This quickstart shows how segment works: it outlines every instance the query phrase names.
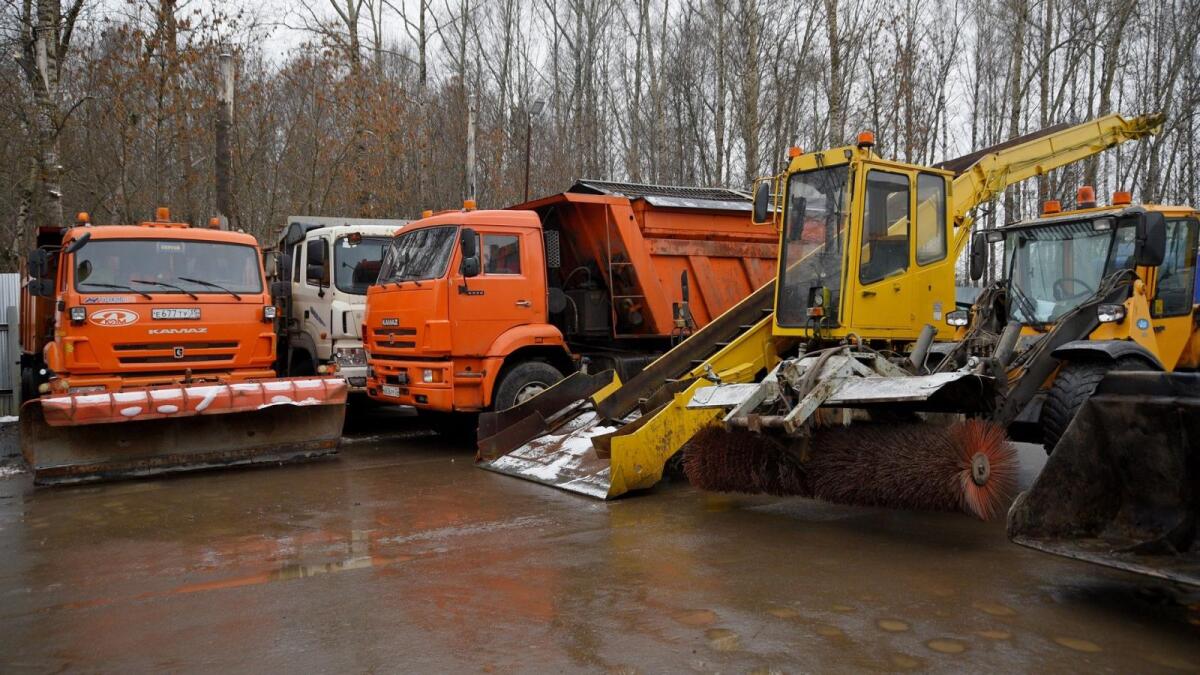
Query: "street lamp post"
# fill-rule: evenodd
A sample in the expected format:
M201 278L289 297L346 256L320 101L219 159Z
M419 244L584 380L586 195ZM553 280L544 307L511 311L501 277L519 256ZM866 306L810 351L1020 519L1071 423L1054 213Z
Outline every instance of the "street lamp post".
M532 124L533 118L539 114L544 106L544 100L538 99L533 102L527 112L527 126L525 156L524 197L524 201L528 203L529 197L529 188L530 168L531 146Z

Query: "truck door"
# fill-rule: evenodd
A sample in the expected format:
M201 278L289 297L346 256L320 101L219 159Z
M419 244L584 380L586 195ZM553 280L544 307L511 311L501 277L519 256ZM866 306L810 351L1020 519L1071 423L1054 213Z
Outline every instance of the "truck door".
M877 329L920 329L913 305L915 286L909 270L912 266L911 253L913 199L912 178L907 173L879 168L869 168L862 180L860 198L863 205L856 253L857 263L850 274L856 281L853 302L852 326Z
M498 337L512 327L534 323L546 323L546 291L544 265L540 240L537 230L513 230L481 226L474 228L479 237L480 275L465 279L457 267L454 282L450 291L451 319L454 325L454 351L463 355L485 355Z
M305 241L302 252L298 247L297 256L303 258L295 267L300 276L299 282L294 284L294 310L299 316L301 331L310 336L316 344L318 353L311 355L319 360L328 360L330 356L329 349L330 319L328 304L325 299L329 292L330 276L330 253L328 240L323 237L315 237Z

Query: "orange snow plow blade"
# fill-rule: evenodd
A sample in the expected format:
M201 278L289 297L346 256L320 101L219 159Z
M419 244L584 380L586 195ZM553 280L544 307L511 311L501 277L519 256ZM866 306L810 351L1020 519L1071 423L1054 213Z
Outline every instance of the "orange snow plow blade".
M46 396L23 405L20 422L22 452L38 483L42 485L112 479L218 467L303 460L336 453L344 419L347 387L345 379L316 377L224 384L213 383L171 386L109 393Z

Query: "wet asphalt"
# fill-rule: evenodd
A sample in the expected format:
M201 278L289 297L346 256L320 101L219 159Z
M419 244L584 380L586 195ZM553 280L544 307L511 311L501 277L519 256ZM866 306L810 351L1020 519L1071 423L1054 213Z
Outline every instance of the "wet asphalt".
M301 465L215 472L90 486L34 490L27 474L0 476L0 672L223 670L237 672L742 672L985 671L1200 672L1200 593L1030 551L1007 543L1002 522L980 522L961 515L840 507L805 500L705 494L677 481L606 504L474 468L469 444L433 436L413 417L380 413L355 418L340 458ZM1027 485L1042 463L1041 448L1022 447L1022 483Z

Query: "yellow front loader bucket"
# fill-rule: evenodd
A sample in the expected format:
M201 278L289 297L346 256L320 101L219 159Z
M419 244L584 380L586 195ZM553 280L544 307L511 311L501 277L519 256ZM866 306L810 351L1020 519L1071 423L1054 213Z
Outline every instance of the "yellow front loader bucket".
M345 379L318 377L226 384L193 384L109 393L46 396L23 405L20 418L22 452L39 485L87 482L229 466L297 461L336 453L345 415L347 388Z

